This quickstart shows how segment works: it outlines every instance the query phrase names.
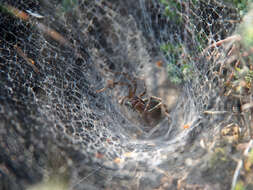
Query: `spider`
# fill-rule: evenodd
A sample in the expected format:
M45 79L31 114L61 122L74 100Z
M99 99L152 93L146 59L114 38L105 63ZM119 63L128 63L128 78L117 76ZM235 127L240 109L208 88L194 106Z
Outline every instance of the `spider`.
M107 81L107 85L103 88L95 92L99 93L104 91L108 88L112 89L116 86L119 85L128 87L128 95L123 97L119 101L120 104L129 107L133 110L138 112L143 118L147 123L152 125L156 123L162 118L164 114L169 118L169 115L168 110L166 105L162 103L162 99L158 97L152 96L145 98L144 97L146 94L146 87L144 83L144 91L138 95L136 95L137 85L136 79L135 78L131 78L127 73L123 72L117 72L109 71L117 75L122 75L132 84L125 82L121 82L119 81L117 82L113 80L109 80Z

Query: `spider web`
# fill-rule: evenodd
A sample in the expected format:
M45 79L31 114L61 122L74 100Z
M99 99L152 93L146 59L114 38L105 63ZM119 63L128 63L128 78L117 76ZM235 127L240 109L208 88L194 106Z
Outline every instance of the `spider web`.
M220 89L216 82L215 73L220 64L212 57L213 48L204 49L212 44L233 34L240 19L239 11L233 4L214 1L176 1L168 7L168 1L130 0L126 1L54 0L31 1L27 0L15 1L1 1L0 24L0 85L0 130L0 159L3 164L0 168L2 184L2 188L13 189L24 189L41 181L48 176L59 176L72 189L104 189L143 188L148 185L152 188L158 187L161 179L170 168L167 164L176 150L197 138L198 134L211 128L211 124L218 124L225 119L221 116L213 117L204 115L203 111L209 109L231 111L235 103L227 101L228 98L220 95ZM126 81L124 76L106 72L106 69L126 72L131 77L136 78L138 85L137 94L141 93L146 82L148 94L161 97L170 110L170 119L165 117L151 128L143 125L143 119L135 112L118 103L118 98L127 95L128 89L124 86L118 86L111 90L109 89L102 93L95 93L106 85L108 80ZM225 122L229 123L234 118L228 117ZM191 127L186 130L182 127L187 124ZM179 161L172 171L183 162ZM219 60L226 59L220 55ZM219 49L220 53L227 49Z

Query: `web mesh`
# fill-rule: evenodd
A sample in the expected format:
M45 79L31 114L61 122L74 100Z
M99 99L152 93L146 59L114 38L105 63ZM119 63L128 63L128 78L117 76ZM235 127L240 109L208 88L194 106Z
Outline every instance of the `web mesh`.
M204 151L198 150L193 156L188 146L197 147L194 143L202 137L211 138L223 127L232 122L242 126L240 117L231 115L241 102L232 97L236 88L235 77L228 81L230 74L237 71L233 68L239 56L230 62L231 49L235 46L236 37L220 46L215 43L232 35L241 19L238 9L234 3L211 1L153 1L147 0L129 1L92 1L88 0L36 1L23 0L15 1L1 1L0 22L0 84L0 109L1 129L0 133L1 187L5 189L23 189L49 178L57 178L70 189L152 189L161 187L176 188L179 184L172 181L195 168L184 163L186 158L202 157ZM137 83L137 95L144 91L146 83L147 95L160 97L162 101L151 102L149 109L160 103L168 108L169 118L162 107L158 107L158 116L144 116L127 104L119 104L119 99L129 94L128 85L116 85L113 89L108 88L99 93L111 81L132 84ZM226 190L230 186L231 174L222 182ZM204 179L203 184L212 184L211 180L199 177ZM216 111L225 111L223 115L210 113ZM169 176L174 176L171 182ZM179 152L186 152L179 156Z

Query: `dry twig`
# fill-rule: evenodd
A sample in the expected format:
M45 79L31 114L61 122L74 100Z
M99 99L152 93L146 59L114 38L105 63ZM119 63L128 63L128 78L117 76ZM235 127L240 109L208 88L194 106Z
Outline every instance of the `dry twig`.
M238 162L236 169L234 173L233 179L232 181L231 190L234 190L237 182L238 176L239 178L240 171L243 165L243 159L240 159ZM248 155L249 151L253 144L253 139L251 139L248 144L243 154L244 157Z

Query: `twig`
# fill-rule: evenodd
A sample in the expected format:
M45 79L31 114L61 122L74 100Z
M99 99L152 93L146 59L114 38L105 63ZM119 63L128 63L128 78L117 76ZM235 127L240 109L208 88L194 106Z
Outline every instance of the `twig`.
M241 40L241 36L239 35L234 35L230 36L224 39L217 42L215 42L207 47L207 48L204 49L203 54L205 54L209 48L210 49L216 47L218 47L227 42L232 41L239 41Z
M242 106L242 111L244 111L252 108L253 107L253 103L247 103L243 105Z
M235 189L235 185L236 185L239 174L243 164L243 159L239 160L234 174L231 187L231 190L234 190ZM244 152L243 156L247 156L251 147L253 144L253 139L251 139L248 144Z

